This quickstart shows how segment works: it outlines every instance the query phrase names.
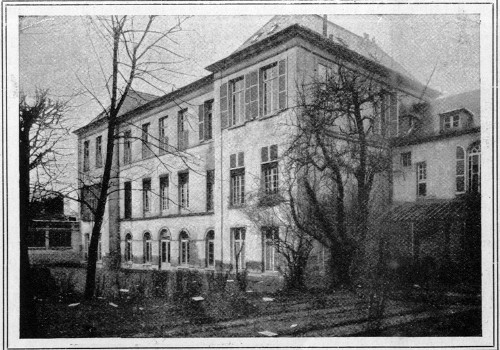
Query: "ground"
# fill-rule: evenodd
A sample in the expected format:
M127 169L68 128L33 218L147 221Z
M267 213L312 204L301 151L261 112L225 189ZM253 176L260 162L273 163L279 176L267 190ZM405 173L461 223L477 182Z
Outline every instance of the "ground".
M318 292L284 293L265 294L250 291L241 292L234 289L218 295L205 295L203 301L186 298L168 301L164 298L142 298L131 296L126 291L112 299L99 298L84 303L75 295L60 296L37 300L38 315L41 325L42 338L100 337L252 337L267 336L258 332L268 331L270 336L286 337L369 336L481 336L481 322L480 301L477 296L442 294L440 298L418 298L394 298L387 301L385 311L377 329L371 329L367 319L368 303L360 294L354 291L342 290L327 294Z

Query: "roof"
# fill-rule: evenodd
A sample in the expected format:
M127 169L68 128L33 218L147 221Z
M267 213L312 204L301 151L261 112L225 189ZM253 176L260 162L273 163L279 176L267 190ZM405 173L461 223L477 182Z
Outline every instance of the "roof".
M397 205L392 208L385 221L410 222L443 221L462 219L464 219L469 211L469 203L465 200L454 199L450 200L429 200L418 202L410 202Z
M480 117L480 89L471 91L465 92L459 94L446 96L433 100L431 103L432 110L434 115L443 114L452 111L461 109L465 109L471 112L475 117Z
M361 37L334 23L327 20L327 37L332 39L336 43L356 52L366 58L379 63L384 66L410 78L415 79L404 67L393 59L387 54L372 40L367 37ZM324 21L323 17L316 15L276 15L241 45L234 53L241 51L288 27L296 24L314 31L322 35Z

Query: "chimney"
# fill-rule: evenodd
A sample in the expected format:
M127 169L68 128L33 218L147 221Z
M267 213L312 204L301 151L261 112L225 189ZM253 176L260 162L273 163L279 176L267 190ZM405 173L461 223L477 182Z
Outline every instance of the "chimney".
M323 36L326 37L327 37L327 15L323 15Z

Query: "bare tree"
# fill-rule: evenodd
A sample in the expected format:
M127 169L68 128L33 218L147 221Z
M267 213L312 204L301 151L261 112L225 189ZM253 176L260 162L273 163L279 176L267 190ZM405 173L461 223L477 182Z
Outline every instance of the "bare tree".
M298 100L293 134L286 154L290 171L294 173L297 180L297 191L290 191L290 206L293 219L297 228L315 238L330 250L330 272L333 284L350 284L354 257L362 255L369 228L370 212L370 201L381 199L374 197L372 192L375 183L379 186L387 186L391 160L388 144L384 136L389 119L383 117L392 112L395 97L389 87L384 85L377 74L339 64L327 67L310 83L298 87Z
M91 86L84 85L86 91L98 101L103 109L102 115L107 125L107 139L105 149L105 159L102 175L99 176L98 187L97 203L93 210L93 225L88 255L86 284L84 298L89 300L94 296L98 244L105 211L106 204L111 194L118 189L118 177L117 173L118 161L114 155L115 148L120 137L119 132L119 117L122 106L132 90L133 82L140 81L155 87L155 83L162 82L160 73L168 70L169 59L161 59L167 55L179 57L169 46L167 40L175 41L169 37L175 33L181 31L181 25L188 18L178 18L177 22L169 28L155 28L156 16L139 17L111 16L111 17L89 18L92 27L95 31L109 46L110 60L110 73L106 72L107 66L99 60L100 67L108 94L109 101L101 102ZM111 266L119 266L120 253L119 248L120 237L115 237L110 234L110 246Z
M30 203L53 193L52 183L61 175L62 170L56 160L57 156L61 154L58 143L69 133L63 122L63 118L67 110L66 102L55 101L49 98L47 90L37 90L32 103L24 94L20 95L19 110L20 116L19 135L20 202L20 263L21 267L20 274L20 337L32 337L36 335L36 317L33 302L27 239L29 226L33 216Z

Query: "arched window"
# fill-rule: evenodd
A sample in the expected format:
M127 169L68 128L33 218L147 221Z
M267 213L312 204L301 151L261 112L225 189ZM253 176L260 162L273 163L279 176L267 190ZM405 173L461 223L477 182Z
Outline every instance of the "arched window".
M189 237L187 233L188 232L182 231L181 232L179 236L180 246L180 264L183 265L187 265L189 262L190 256Z
M127 262L131 262L132 260L133 255L132 254L132 237L130 233L128 233L125 238L125 261Z
M469 148L468 153L468 188L469 192L478 193L480 192L480 144L481 143L477 142L472 144Z
M143 246L144 252L143 256L143 260L144 264L151 263L152 259L152 246L151 235L149 232L145 232L143 238Z
M160 233L160 237L161 241L160 246L160 262L163 263L170 263L171 255L171 250L170 243L171 245L170 237L167 230L163 229Z
M457 147L456 148L456 193L464 193L465 191L465 152L463 148L459 146Z
M207 232L206 239L205 245L206 243L206 267L214 267L215 265L214 252L214 232L215 231L211 230Z

